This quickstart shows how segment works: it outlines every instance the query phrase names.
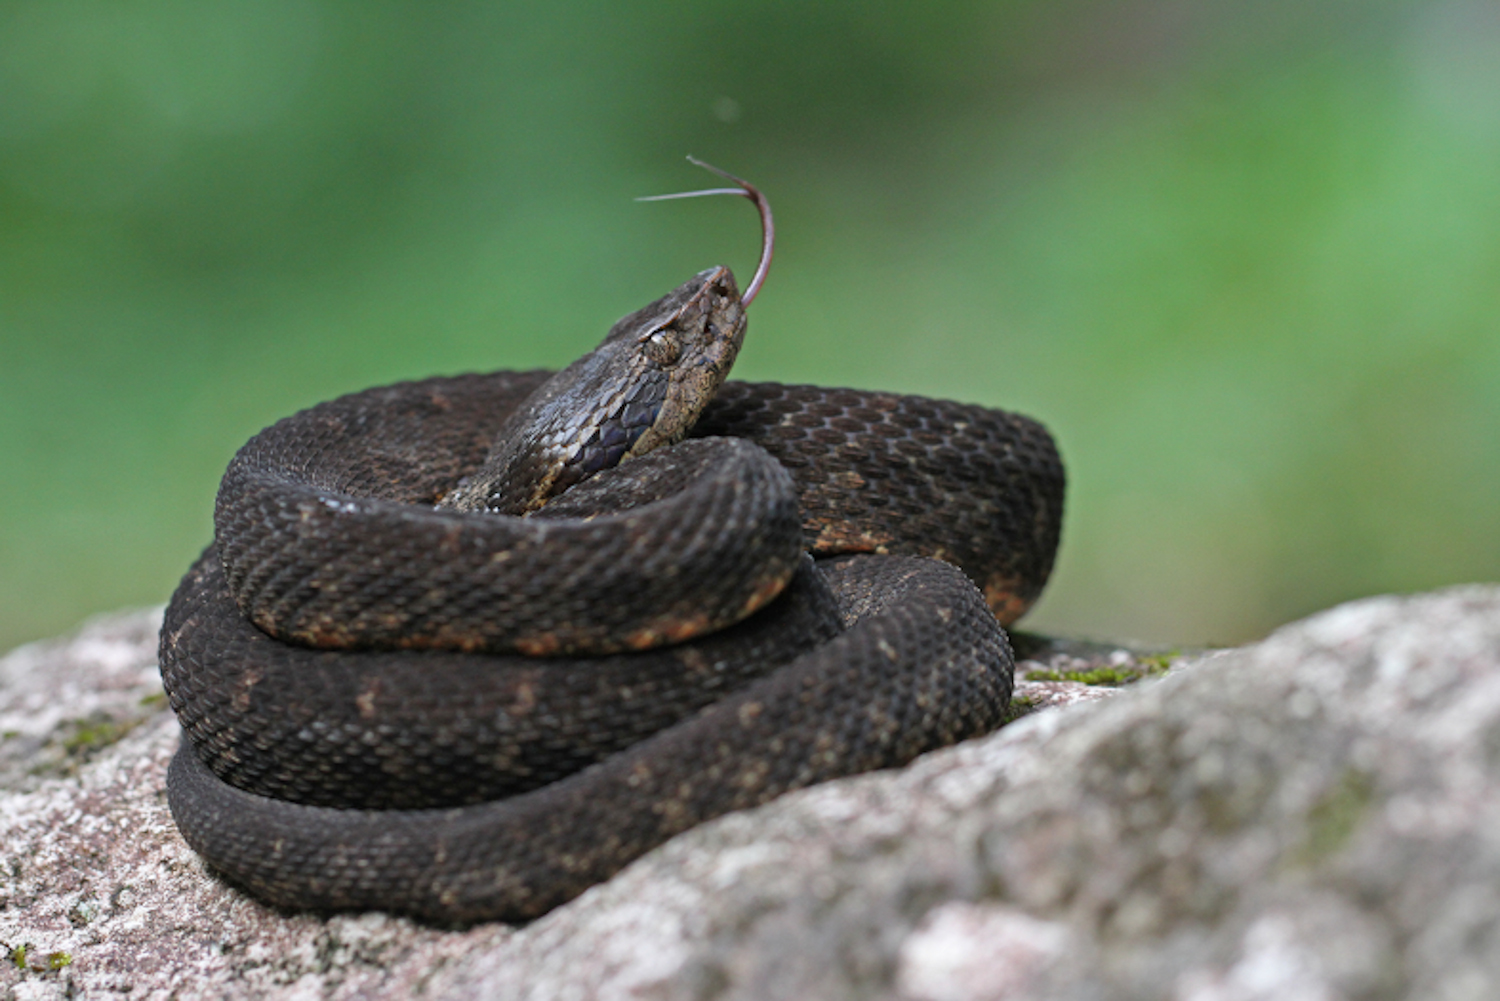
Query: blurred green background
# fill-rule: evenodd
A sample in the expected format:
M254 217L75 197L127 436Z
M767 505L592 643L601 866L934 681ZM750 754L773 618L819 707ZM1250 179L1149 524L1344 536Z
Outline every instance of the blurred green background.
M1416 3L1343 0L1205 0L894 3L693 2L503 4L325 0L41 0L0 3L0 648L65 629L91 612L163 600L210 533L215 482L235 448L263 425L321 399L381 382L466 370L562 364L592 347L611 322L715 262L748 279L759 241L752 211L738 198L638 205L631 197L713 183L681 159L690 152L753 179L773 198L782 239L737 375L913 391L1022 409L1051 426L1069 463L1071 493L1059 569L1030 626L1073 634L1189 643L1239 641L1337 600L1500 576L1500 6L1489 0Z

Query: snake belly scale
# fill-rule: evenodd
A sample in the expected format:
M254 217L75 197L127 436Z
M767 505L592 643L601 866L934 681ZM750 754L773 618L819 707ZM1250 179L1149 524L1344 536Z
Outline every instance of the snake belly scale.
M238 452L220 488L214 539L169 603L161 639L161 673L186 737L168 772L168 801L183 836L218 872L267 903L295 909L386 909L440 922L530 919L568 900L665 840L703 821L824 780L904 763L925 751L993 730L1008 703L1014 662L1003 628L1037 598L1051 569L1060 527L1065 475L1053 441L1039 423L1004 411L896 394L722 381L729 357L691 362L716 371L696 424L659 433L661 446L595 475L575 476L540 501L496 471L527 464L495 432L535 419L538 395L567 399L550 372L500 372L395 384L325 402L269 427ZM743 334L743 312L727 269L712 269L615 327L609 337L667 358L692 357L684 331ZM644 415L673 407L632 387L593 391L614 424L582 432L568 462L587 466L655 431Z

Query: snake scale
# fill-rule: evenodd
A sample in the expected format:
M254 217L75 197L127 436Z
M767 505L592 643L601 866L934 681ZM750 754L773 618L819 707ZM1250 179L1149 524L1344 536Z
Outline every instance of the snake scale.
M168 772L168 803L187 842L224 877L270 904L295 909L385 909L439 922L530 919L568 900L693 824L823 780L890 766L998 726L1009 700L1014 662L1003 628L1036 600L1051 570L1063 512L1064 472L1051 436L1030 418L982 407L887 393L722 381L744 335L744 304L727 269L714 268L615 325L601 347L561 373L506 371L393 384L322 403L265 429L236 454L219 489L213 542L186 575L168 607L161 635L161 673L186 737Z

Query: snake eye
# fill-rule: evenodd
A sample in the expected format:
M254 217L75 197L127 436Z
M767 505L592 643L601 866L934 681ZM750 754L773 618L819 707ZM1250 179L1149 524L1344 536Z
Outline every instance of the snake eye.
M681 345L677 336L671 331L660 329L652 332L643 339L642 343L647 356L659 365L668 366L675 364L681 355Z

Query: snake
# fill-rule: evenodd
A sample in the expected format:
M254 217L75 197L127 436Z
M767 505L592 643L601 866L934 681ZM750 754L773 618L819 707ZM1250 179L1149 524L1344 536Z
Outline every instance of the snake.
M1034 604L1053 569L1066 479L1054 440L1038 421L1000 409L887 392L725 380L746 331L745 309L763 281L772 243L769 204L753 185L725 174L761 209L765 245L755 278L742 296L728 267L711 268L615 324L597 349L560 371L502 371L399 382L322 402L269 426L236 452L219 486L213 540L183 578L165 612L160 641L161 676L184 736L167 772L168 806L183 837L217 874L269 905L293 911L385 910L440 924L530 920L580 895L668 839L708 820L823 781L907 763L922 753L991 731L1005 719L1015 665L1005 628Z

